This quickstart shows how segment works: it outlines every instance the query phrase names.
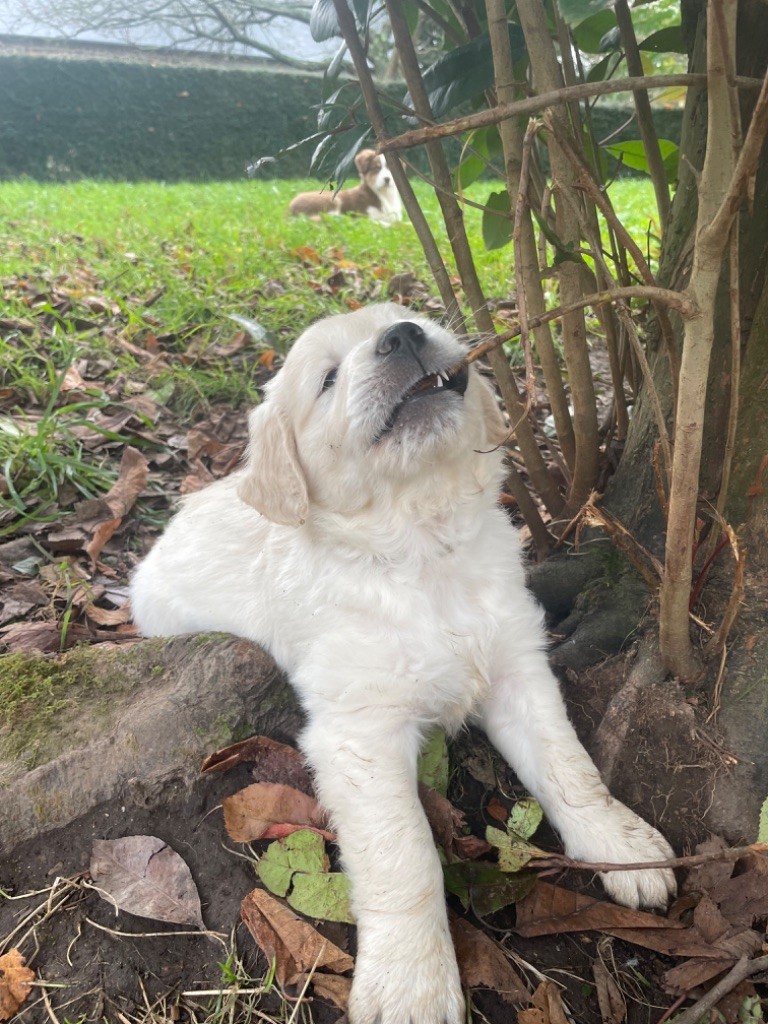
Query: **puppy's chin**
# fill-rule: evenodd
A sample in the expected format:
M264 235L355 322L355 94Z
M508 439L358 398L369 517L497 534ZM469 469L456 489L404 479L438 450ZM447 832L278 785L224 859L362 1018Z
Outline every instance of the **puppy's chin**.
M400 467L402 459L420 459L443 452L458 440L465 424L464 400L460 395L424 393L415 395L400 407L392 422L388 422L373 442L371 452L374 459L385 461L394 456Z

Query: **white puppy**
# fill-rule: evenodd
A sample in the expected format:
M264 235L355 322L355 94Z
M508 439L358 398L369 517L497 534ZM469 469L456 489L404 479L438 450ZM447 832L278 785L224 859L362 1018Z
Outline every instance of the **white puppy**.
M526 588L514 530L496 500L504 474L502 454L493 449L501 426L492 394L473 368L456 369L465 352L456 338L430 321L389 303L322 320L299 338L250 420L251 440L246 467L188 499L133 579L132 599L137 623L147 635L224 629L265 646L291 678L308 716L300 744L314 771L319 799L331 814L351 884L358 929L358 957L349 1010L351 1024L461 1024L464 1002L447 921L440 862L417 793L416 764L423 736L435 723L453 731L473 715L540 804L571 857L602 862L651 862L672 856L665 838L608 793L568 720L558 686L546 660L540 611ZM602 881L613 898L630 906L663 907L674 888L673 874L665 869L607 873Z

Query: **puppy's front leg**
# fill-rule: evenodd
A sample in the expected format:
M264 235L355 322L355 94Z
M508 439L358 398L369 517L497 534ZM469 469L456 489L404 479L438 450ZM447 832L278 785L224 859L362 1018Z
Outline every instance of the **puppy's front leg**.
M351 882L353 911L358 924L358 955L349 1008L350 1024L459 1024L463 1019L463 998L446 913L441 865L417 793L416 765L420 740L419 729L400 714L374 706L352 711L332 709L326 714L313 717L300 743L314 771L318 798L330 813L338 838L344 867Z
M493 683L491 695L482 710L482 722L491 741L510 763L523 785L539 800L550 823L558 830L569 857L592 862L619 863L661 861L675 856L662 835L609 793L591 759L579 741L568 717L557 682L542 651L535 648L535 639L521 641L519 632L513 652L508 651ZM665 907L676 886L672 870L609 871L600 876L610 897L627 906Z

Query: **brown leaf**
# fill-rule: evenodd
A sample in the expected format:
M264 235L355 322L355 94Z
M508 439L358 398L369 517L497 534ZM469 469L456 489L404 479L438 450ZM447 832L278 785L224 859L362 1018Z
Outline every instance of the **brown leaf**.
M725 860L714 860L695 866L689 870L681 887L681 893L698 892L704 892L731 877L734 869L734 862ZM724 852L728 848L728 844L720 836L715 836L696 846L695 854L703 854Z
M315 996L323 999L331 1003L343 1011L347 1009L352 982L350 978L338 975L315 972L312 977L311 982ZM303 988L308 975L299 975L294 983L299 989Z
M299 977L312 969L325 969L338 974L351 970L354 962L351 956L326 939L307 922L299 918L294 912L263 890L255 889L245 897L241 905L241 917L269 962L275 961L277 979L280 985L294 984Z
M489 816L497 821L506 823L509 816L509 811L507 807L503 805L497 797L493 796L484 807Z
M640 946L672 955L686 957L699 956L714 958L722 956L722 952L704 941L698 929L659 916L600 901L539 881L533 892L517 904L517 919L516 930L525 937L593 930L603 932Z
M105 521L97 525L94 529L90 540L85 544L81 544L82 549L84 550L94 564L99 557L104 547L121 524L122 520L119 518L113 518Z
M533 1008L518 1011L518 1024L568 1024L559 990L553 981L544 981L538 987L532 998Z
M16 948L12 948L6 953L0 956L0 1021L7 1021L16 1015L21 1005L27 998L31 990L31 984L35 977L34 971L24 966L25 959Z
M683 995L708 982L732 967L734 963L733 959L692 958L665 972L663 979L663 986L665 991L672 995Z
M603 948L598 943L598 956L593 965L593 971L599 1008L603 1024L623 1024L627 1016L627 1007L619 985L603 959ZM609 945L610 939L604 939L600 941Z
M749 927L768 918L768 874L765 869L768 859L763 855L756 856L751 861L751 865L746 871L720 882L709 891L711 898L718 904L721 914L734 926Z
M442 847L449 863L457 853L456 841L464 836L462 830L466 825L465 815L448 800L429 786L419 783L418 790L421 803L437 844Z
M96 884L119 908L136 915L175 924L187 924L204 928L199 897L189 869L181 857L161 840L152 836L128 836L118 840L95 840L90 863L90 874Z
M131 621L131 610L129 602L127 600L120 608L106 609L98 606L94 604L90 604L85 607L85 614L90 621L102 626L114 626L126 623Z
M451 914L449 923L456 954L462 985L471 988L480 987L492 989L507 1003L527 1002L529 994L524 983L512 966L509 960L498 945L485 933L474 927L461 917Z
M208 756L201 766L201 772L225 771L242 762L253 762L252 773L256 782L279 782L293 787L310 796L314 795L312 781L299 751L292 747L265 736L252 736L241 742L229 746Z
M275 783L255 783L223 800L225 826L230 838L237 842L248 842L263 837L268 828L273 825L290 824L300 826L311 826L321 829L325 827L325 814L316 800L289 786Z
M141 452L131 446L127 446L123 453L117 479L109 491L103 498L112 511L114 518L122 519L132 507L139 495L146 485L148 472L148 464Z

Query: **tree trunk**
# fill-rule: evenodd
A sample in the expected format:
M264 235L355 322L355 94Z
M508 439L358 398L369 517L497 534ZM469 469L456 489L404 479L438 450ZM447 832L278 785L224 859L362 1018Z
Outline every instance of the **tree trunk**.
M765 280L768 257L768 165L765 148L748 208L742 217L739 239L740 322L742 326L742 369L739 383L739 426L724 515L748 552L744 599L740 616L728 640L724 674L711 698L718 711L706 727L722 730L723 771L718 772L708 824L735 839L754 840L759 807L768 794L768 690L764 666L768 660L768 623L765 612L768 589L768 503L765 492L768 457L768 291ZM621 464L606 493L605 504L645 547L661 558L664 550L664 516L659 504L652 454L658 436L647 394L641 390ZM670 288L685 288L689 274L698 203L697 184L706 144L707 113L706 93L690 89L683 124L680 177L663 246L658 283ZM714 340L707 395L707 416L699 488L701 521L708 522L720 488L731 385L731 342L728 262L726 253L716 295ZM737 33L737 75L762 78L768 62L768 8L757 0L742 0L739 6ZM734 582L735 561L725 545L715 560L697 612L717 630ZM691 71L703 71L705 66L705 5L696 0L683 3L684 30L691 50ZM650 335L655 383L671 426L672 392L668 361L658 345L652 324ZM740 93L742 124L746 131L757 92L744 90ZM694 587L708 553L703 542L693 560ZM721 664L708 664L705 686L713 692ZM730 138L715 141L716 145L730 145ZM729 754L739 759L734 768Z

